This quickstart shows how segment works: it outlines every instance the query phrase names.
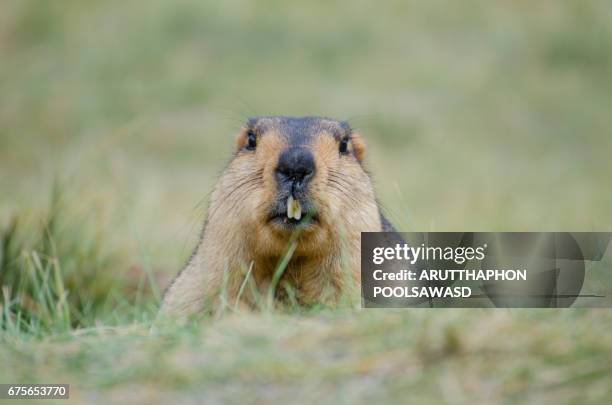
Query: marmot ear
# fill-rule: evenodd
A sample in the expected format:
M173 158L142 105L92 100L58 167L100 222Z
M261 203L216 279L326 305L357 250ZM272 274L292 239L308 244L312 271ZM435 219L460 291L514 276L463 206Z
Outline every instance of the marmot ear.
M236 151L238 151L242 149L246 146L247 142L247 130L246 128L242 128L235 138L235 143Z
M364 141L360 134L353 132L350 137L350 139L352 146L353 153L357 160L362 164L365 154L366 146Z

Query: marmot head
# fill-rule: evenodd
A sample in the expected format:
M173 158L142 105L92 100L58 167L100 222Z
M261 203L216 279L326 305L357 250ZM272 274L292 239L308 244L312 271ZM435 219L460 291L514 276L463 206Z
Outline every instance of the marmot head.
M230 198L235 209L231 214L239 218L245 232L253 233L264 250L272 252L285 245L291 233L299 231L300 240L320 244L340 235L332 230L352 225L359 226L364 215L371 215L375 201L369 177L362 167L365 148L360 136L352 130L347 122L317 117L258 117L249 119L236 138L235 156L223 176L221 188L241 190ZM369 212L361 210L365 203Z

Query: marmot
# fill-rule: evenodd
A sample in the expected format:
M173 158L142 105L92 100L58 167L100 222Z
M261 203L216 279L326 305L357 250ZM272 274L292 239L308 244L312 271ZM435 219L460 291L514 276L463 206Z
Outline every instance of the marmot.
M361 137L346 122L317 117L289 117L276 116L250 118L236 137L236 146L232 159L220 177L211 195L208 213L198 246L188 262L166 291L160 311L161 315L189 315L205 311L216 311L224 305L255 307L258 296L271 297L275 302L291 299L301 305L336 302L345 293L359 295L360 269L360 238L363 231L391 231L392 227L380 211L369 175L363 167L365 147Z

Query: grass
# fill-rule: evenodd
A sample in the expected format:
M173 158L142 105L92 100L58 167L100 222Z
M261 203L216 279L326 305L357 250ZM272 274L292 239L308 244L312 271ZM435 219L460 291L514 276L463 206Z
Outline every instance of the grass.
M204 318L198 324L150 327L161 292L192 251L204 216L207 194L230 154L233 134L247 116L262 114L315 115L349 118L369 144L367 159L382 205L399 230L498 231L612 230L610 110L612 106L612 5L598 0L576 2L392 1L381 4L359 0L294 4L277 1L249 2L153 1L61 1L7 0L0 14L0 279L1 288L0 382L70 382L72 402L198 402L202 397L212 402L361 402L372 401L440 403L517 402L605 403L610 396L612 322L608 310L367 310L318 308L244 313L231 310L219 319Z
M0 236L0 283L2 287L2 326L7 333L34 335L39 337L55 333L66 333L74 329L91 327L100 322L113 322L112 317L124 312L122 320L127 320L126 315L143 314L147 312L142 297L147 295L149 313L154 312L153 300L158 297L157 290L143 271L138 279L123 275L112 269L119 264L112 255L104 251L104 244L99 234L93 234L86 224L64 213L60 186L56 184L51 195L48 209L36 224L21 224L19 217L13 217Z

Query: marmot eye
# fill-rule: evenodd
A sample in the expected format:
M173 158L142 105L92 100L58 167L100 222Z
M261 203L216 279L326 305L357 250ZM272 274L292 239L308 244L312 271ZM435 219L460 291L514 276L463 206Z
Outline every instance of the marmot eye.
M342 154L347 154L348 152L348 148L349 138L347 137L343 138L342 138L339 145L339 152Z
M256 146L256 136L254 132L250 130L247 133L247 142L246 149L251 150L255 150Z

